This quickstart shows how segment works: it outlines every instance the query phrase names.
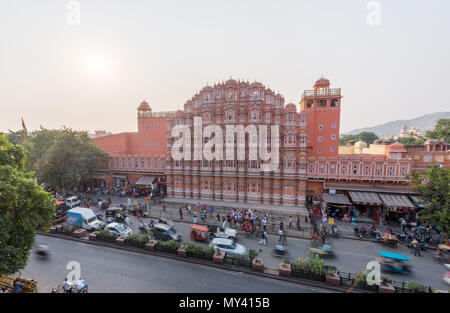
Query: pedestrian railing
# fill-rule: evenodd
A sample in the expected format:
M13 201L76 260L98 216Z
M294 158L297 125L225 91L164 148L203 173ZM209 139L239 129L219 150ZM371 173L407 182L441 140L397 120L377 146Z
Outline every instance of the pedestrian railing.
M252 267L252 263L251 259L247 256L233 255L226 254L224 258L224 262L225 264L236 265L244 267L250 268Z
M326 279L325 274L317 274L313 272L306 270L300 269L293 265L291 265L291 271L293 276L295 277L309 279L320 281L324 282Z
M206 260L211 261L213 257L212 255L203 254L193 253L187 252L187 256L190 257L202 259Z

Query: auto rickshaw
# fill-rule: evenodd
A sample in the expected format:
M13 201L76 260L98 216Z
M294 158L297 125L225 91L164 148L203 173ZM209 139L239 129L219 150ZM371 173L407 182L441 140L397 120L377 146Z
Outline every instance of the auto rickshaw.
M443 263L450 263L450 246L442 244L440 244L439 246L438 244L438 249L435 253L434 255L436 260Z
M110 207L112 208L108 208L105 212L105 217L108 222L111 222L111 219L115 221L116 222L120 223L124 221L126 217L126 214L122 208L118 207Z
M410 258L406 256L401 254L384 251L377 251L380 256L377 259L381 266L381 269L384 270L396 273L406 273L411 271L410 266L404 262L411 260Z
M0 275L0 288L7 288L8 292L15 293L37 293L37 282L34 280L28 280L20 277L14 278L10 276L2 275Z
M309 247L308 250L309 251L313 254L318 255L323 258L328 257L333 257L335 256L331 245L323 244L321 246L317 248L315 247Z
M195 225L195 224L191 226L190 238L196 240L206 242L206 243L209 242L210 237L210 233L208 228L200 225Z

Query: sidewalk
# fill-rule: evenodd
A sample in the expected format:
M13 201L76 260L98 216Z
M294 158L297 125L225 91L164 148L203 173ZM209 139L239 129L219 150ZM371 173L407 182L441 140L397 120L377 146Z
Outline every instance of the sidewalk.
M313 229L309 219L307 216L308 223L305 223L305 216L300 216L300 229L296 229L296 216L293 215L293 228L289 229L288 220L290 218L283 215L275 214L271 211L269 211L269 222L266 228L267 234L278 234L279 224L282 220L285 228L287 237L291 237L309 239L313 237L311 233ZM132 204L135 199L142 205L145 212L147 202L149 205L147 212L151 218L165 218L173 221L193 224L194 216L189 214L183 210L182 220L179 213L179 209L189 202L181 203L177 206L166 204L166 208L164 212L162 204L155 204L151 199L150 201L146 200L142 197L138 198L132 198L130 197ZM204 225L209 222L214 221L217 214L224 215L230 214L232 212L232 208L217 208L213 206L214 210L211 218L209 210L210 206L207 206L208 213L206 223L202 222L199 214L197 212L197 224ZM112 196L101 197L103 199L107 199L108 197L112 200L111 207L123 205L128 206L128 197L120 197L110 195ZM84 196L87 196L91 198L98 198L99 196L91 194L80 193ZM271 223L272 217L276 220L276 225L273 231ZM103 211L96 207L90 207L96 211ZM259 209L259 213L266 212L265 210ZM200 202L202 205L208 203L204 202ZM195 204L200 201L202 200L196 200Z
M376 222L369 222L365 220L359 222L357 217L357 223L346 222L339 219L335 219L335 224L337 225L340 238L343 238L356 240L376 242L376 239L372 237L366 238L361 238L354 233L354 229L363 227L369 230L374 223L378 231L385 232L390 227L393 232L402 232L401 228L399 223L392 222L385 225L381 225ZM328 223L325 223L318 219L314 219L315 222L319 227L321 223L329 227ZM435 250L437 246L430 245L429 248ZM407 230L407 232L412 234L411 230ZM403 243L399 241L400 245Z

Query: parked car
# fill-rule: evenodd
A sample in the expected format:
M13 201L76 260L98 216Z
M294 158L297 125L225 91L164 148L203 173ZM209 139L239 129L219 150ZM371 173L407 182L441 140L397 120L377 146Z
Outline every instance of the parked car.
M236 243L231 239L218 238L214 238L210 243L209 246L214 248L214 250L220 249L219 250L233 255L236 254L242 255L246 255L247 252L245 247L242 245Z
M105 228L105 230L116 234L120 236L128 236L132 234L132 229L127 226L123 224L113 222L115 223L113 223L108 224Z
M175 230L174 226L170 226L166 224L160 223L153 225L152 232L152 234L155 239L164 241L173 240L180 242L181 242L182 236Z

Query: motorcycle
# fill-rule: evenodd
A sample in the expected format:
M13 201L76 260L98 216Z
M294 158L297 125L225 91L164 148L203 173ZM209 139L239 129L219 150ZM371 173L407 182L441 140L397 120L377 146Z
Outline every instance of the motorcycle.
M98 212L97 211L96 215L99 220L104 222L104 217L102 213Z
M288 250L284 247L286 246L282 245L277 244L273 250L272 253L273 256L278 257L287 257L288 253Z
M363 227L360 229L356 227L355 229L354 227L354 231L355 235L361 238L365 238L367 239L369 235L369 234L365 228Z
M50 250L48 246L47 245L39 244L35 252L39 257L43 258L47 258L50 254Z
M141 233L143 233L148 234L149 232L149 227L142 222L142 220L139 220L138 227Z

